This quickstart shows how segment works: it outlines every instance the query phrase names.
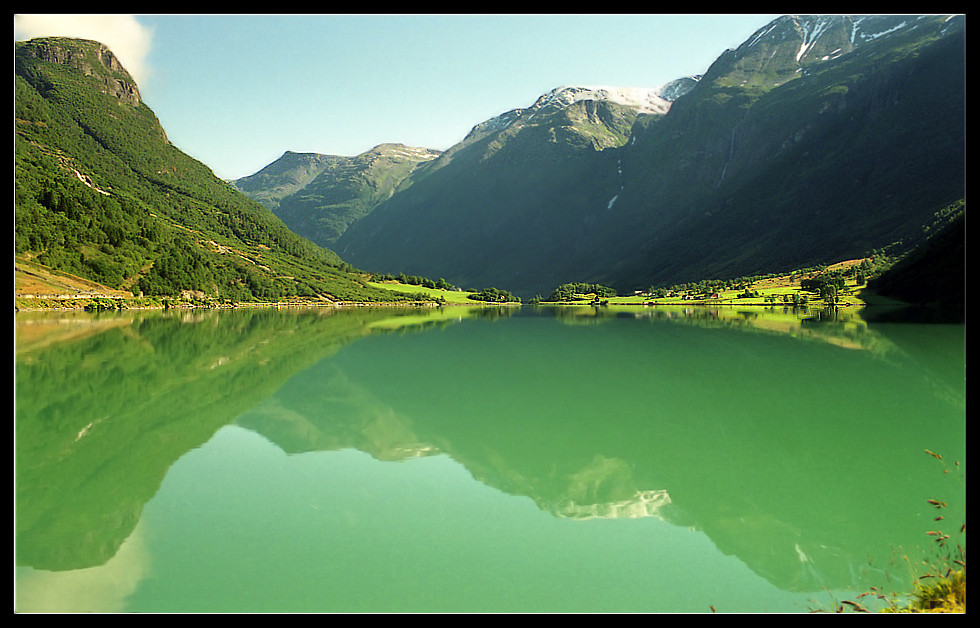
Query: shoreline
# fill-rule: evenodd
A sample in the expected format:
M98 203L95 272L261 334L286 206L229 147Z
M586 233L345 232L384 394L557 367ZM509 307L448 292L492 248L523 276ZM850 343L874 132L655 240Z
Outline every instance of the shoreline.
M501 303L477 301L466 303L446 302L442 303L428 300L408 301L362 302L324 301L241 302L231 303L208 303L180 301L165 303L160 299L109 297L20 297L14 296L14 312L69 311L92 311L161 310L191 310L195 309L212 310L251 308L315 308L338 309L370 307L446 307L467 306L471 307L504 306L520 306L520 303Z

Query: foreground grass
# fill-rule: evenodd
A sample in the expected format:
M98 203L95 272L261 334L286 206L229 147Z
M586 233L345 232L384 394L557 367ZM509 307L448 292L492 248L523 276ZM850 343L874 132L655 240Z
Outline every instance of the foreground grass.
M901 609L893 612L930 613L966 613L966 576L965 569L952 572L929 583L918 581L913 603L906 609Z
M943 501L929 499L928 503L938 511L934 519L938 529L925 533L934 539L934 556L931 562L913 567L914 573L920 574L914 579L911 592L899 603L895 594L889 597L878 591L866 592L853 601L845 601L835 605L835 612L869 612L859 599L872 595L887 605L880 611L886 613L966 613L966 576L965 523L961 524L954 533L945 533L940 528L945 521L943 512L947 505ZM941 462L944 458L939 454L926 450L928 454ZM954 465L957 472L962 473L958 461ZM951 469L945 468L943 474L951 474Z
M875 595L887 604L879 612L890 614L954 614L966 612L966 576L965 569L949 571L944 575L927 574L919 577L915 582L912 593L900 604L886 596L876 591L862 595ZM860 600L847 600L835 605L835 613L857 612L864 613L871 612L863 604Z

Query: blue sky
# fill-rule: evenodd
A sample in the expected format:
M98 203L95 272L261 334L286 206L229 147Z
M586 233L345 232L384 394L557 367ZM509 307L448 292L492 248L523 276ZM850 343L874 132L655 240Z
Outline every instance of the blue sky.
M682 76L702 73L726 48L734 48L777 15L748 14L390 15L15 15L15 39L52 35L83 37L106 42L136 79L145 103L156 113L173 144L206 164L222 179L251 175L289 150L354 156L386 141L443 150L462 139L475 124L514 108L529 106L539 95L562 85L656 86Z

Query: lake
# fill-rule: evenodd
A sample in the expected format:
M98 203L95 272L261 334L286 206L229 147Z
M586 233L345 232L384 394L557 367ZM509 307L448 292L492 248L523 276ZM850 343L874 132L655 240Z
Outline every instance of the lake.
M928 532L940 530L956 544L965 515L965 326L905 321L871 311L797 312L780 308L453 308L261 309L15 315L15 610L25 612L770 612L828 610L867 591L906 592L916 571L945 551Z

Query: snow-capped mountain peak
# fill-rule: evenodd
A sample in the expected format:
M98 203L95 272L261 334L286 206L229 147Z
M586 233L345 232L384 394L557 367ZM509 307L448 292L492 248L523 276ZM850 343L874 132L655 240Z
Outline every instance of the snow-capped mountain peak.
M611 102L636 109L640 114L666 114L675 100L692 89L700 79L700 75L679 78L656 87L578 86L563 86L555 88L541 95L530 107L511 110L475 126L468 137L503 130L518 120L530 120L541 111L557 111L581 101L602 101Z
M561 86L541 95L529 110L537 110L550 106L561 108L582 100L606 101L634 108L640 113L655 114L665 114L670 108L672 102L685 93L696 83L699 77L695 76L680 79L654 87L632 87L593 85L571 86Z
M772 48L782 44L795 45L795 60L797 64L826 60L848 52L853 49L891 34L916 28L921 23L928 23L929 15L899 15L783 15L759 29L739 47L736 53L740 58L749 56L758 46L765 46L764 54L771 55ZM958 16L948 16L947 22Z
M561 109L576 102L586 100L607 101L635 108L642 113L666 113L670 107L670 102L660 95L660 88L600 86L563 86L554 89L544 94L531 106L530 110L538 110L550 107Z

